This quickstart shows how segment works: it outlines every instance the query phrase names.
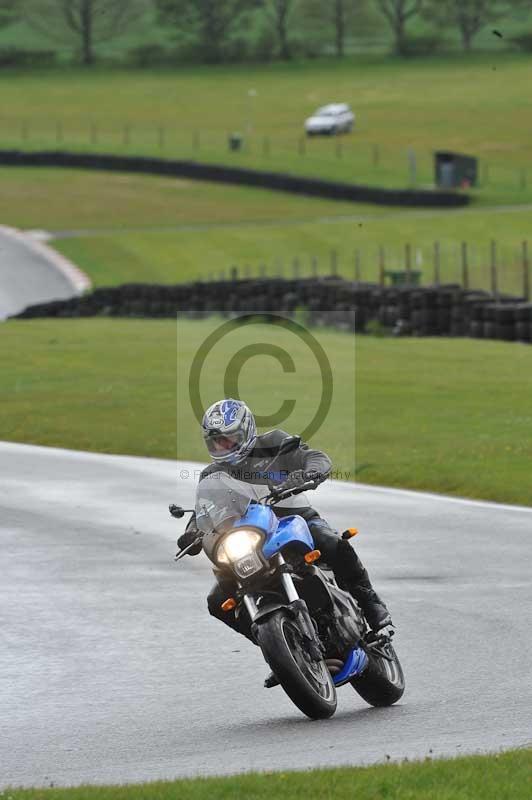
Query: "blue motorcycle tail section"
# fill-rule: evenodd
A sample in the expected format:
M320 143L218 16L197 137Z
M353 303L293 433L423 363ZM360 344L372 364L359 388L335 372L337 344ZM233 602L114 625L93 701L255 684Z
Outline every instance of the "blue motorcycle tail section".
M301 517L297 515L282 518L278 522L277 529L269 536L263 547L263 553L266 558L270 558L288 544L299 544L303 550L307 552L314 549L314 542L306 521Z
M364 650L360 648L354 648L349 654L341 670L333 678L333 682L335 686L339 686L347 682L361 673L366 666L367 662L367 656Z

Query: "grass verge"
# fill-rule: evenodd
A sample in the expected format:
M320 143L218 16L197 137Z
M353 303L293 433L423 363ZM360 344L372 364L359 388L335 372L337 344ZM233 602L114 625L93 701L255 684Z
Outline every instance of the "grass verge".
M384 247L387 267L400 270L404 266L406 242L412 244L414 265L421 270L424 284L433 281L434 241L440 242L440 279L445 282L461 282L461 241L468 242L470 286L490 288L490 240L496 235L498 253L500 290L517 294L522 291L521 243L529 233L530 209L508 208L502 210L479 206L459 211L405 210L300 197L283 193L166 178L69 170L1 168L0 221L17 227L76 232L75 237L55 239L55 247L86 271L96 285L109 285L132 281L178 282L215 275L235 264L243 268L249 265L254 275L262 263L270 274L292 274L293 259L298 258L301 274L310 274L312 258L316 258L320 272L330 272L330 253L334 248L339 255L338 268L345 277L354 278L355 254L358 250L360 275L365 280L378 280L378 247Z
M115 233L54 240L54 246L88 273L97 285L135 281L175 282L215 276L235 264L244 269L250 264L252 275L257 274L261 264L266 264L266 274L292 276L294 259L298 259L300 274L310 275L312 259L317 259L319 271L328 274L331 269L331 251L336 250L339 273L352 280L355 276L355 253L359 254L359 274L362 280L379 281L379 246L384 248L387 269L403 270L405 263L405 244L411 243L413 268L421 270L423 284L431 284L434 278L434 242L438 240L440 248L440 281L448 283L462 283L461 258L461 241L468 242L469 287L489 289L491 285L490 258L490 241L496 229L499 291L520 295L524 291L520 244L528 236L530 211L525 210L499 214L479 209L472 212L398 212L385 215L351 216L347 220L333 217L304 221L289 219L264 224L216 225L204 229L174 231Z
M331 412L311 441L331 453L336 469L349 479L532 506L530 478L532 418L530 400L532 389L532 348L518 344L470 340L369 338L322 330L316 334L332 366L334 384ZM221 320L171 322L173 321L97 320L9 322L0 327L0 394L1 400L0 439L112 453L205 460L204 448L188 397L188 373L194 353ZM296 409L282 427L301 432L317 408L320 385L316 363L304 344L287 338L283 330L258 325L254 340L286 349L295 361L296 373L284 374L279 363L264 354L246 362L239 377L239 391L259 415L271 414L287 396L297 398ZM201 384L201 399L204 406L224 395L225 367L238 350L252 341L249 328L238 330L217 343L206 362Z
M176 798L191 800L269 800L281 797L285 800L306 800L313 798L324 800L351 800L354 796L371 800L424 800L429 797L435 800L517 800L524 800L530 796L530 777L532 766L532 750L518 750L487 756L472 756L449 760L428 760L420 762L308 771L242 775L224 778L201 778L171 782L158 782L140 785L16 790L5 790L6 800L168 800Z
M221 162L385 186L405 186L413 179L407 149L416 151L416 184L433 183L432 151L440 149L470 153L482 159L482 195L492 202L523 202L531 196L532 183L520 173L530 164L532 111L528 102L529 56L499 52L405 61L377 56L286 64L217 66L215 82L209 67L183 67L178 70L52 70L39 73L6 71L0 78L5 113L0 124L0 147L61 148L159 155ZM348 137L324 137L301 143L304 119L318 106L336 99L351 103L357 115L356 131ZM228 152L227 138L230 131L241 131L248 144L241 153Z

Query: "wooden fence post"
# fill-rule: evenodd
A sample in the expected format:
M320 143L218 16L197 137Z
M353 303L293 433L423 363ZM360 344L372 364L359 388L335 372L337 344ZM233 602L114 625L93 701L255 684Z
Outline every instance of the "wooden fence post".
M522 241L522 257L523 279L523 295L528 303L530 299L530 279L529 264L528 245L528 241Z
M491 240L490 249L491 275L491 290L494 297L498 299L497 260L496 240Z
M385 253L384 249L381 245L379 248L379 282L381 287L384 287L385 283Z
M358 249L355 251L354 264L354 275L356 283L361 281L361 269L360 256L360 252Z
M469 289L468 251L466 242L462 242L461 245L462 276L462 286L465 290Z
M337 262L338 260L337 256L337 252L334 248L330 254L331 275L336 276L337 276L338 272L338 266Z
M412 280L412 275L411 252L411 245L406 243L405 248L405 262L406 276L407 284L411 286Z
M293 276L295 280L299 279L300 275L300 267L299 260L296 256L293 260L292 265Z
M439 241L435 241L433 249L434 285L439 286L440 284L440 280L441 254L441 250Z
M415 150L413 148L409 148L407 152L408 158L408 165L410 185L414 186L416 184L417 176L417 159Z

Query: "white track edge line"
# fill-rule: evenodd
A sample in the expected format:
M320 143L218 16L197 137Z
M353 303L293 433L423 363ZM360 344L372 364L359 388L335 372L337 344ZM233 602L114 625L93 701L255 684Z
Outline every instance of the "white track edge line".
M54 249L43 242L36 240L22 231L8 226L0 225L0 233L23 245L23 246L44 258L49 264L60 272L68 281L72 286L76 294L82 294L93 286L89 276L73 263Z
M334 488L349 487L353 489L385 494L440 501L496 510L522 512L532 514L532 507L513 504L505 504L494 501L489 501L450 496L433 492L374 485L359 482L339 481L333 480L329 482ZM155 462L159 464L174 464L176 469L202 469L208 464L194 461L182 461L170 459L154 458L124 454L113 454L53 447L49 446L5 441L0 440L0 450L32 449L37 452L50 453L57 455L66 454L76 457L82 457L91 460L103 459L116 460L130 460L138 464L144 462Z

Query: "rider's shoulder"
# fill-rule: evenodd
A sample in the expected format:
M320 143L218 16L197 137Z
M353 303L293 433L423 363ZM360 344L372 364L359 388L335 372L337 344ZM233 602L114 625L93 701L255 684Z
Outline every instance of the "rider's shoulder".
M301 441L301 436L290 434L280 429L273 429L262 434L257 437L257 443L268 446L280 446L282 443L285 447L289 444L295 448L298 447Z
M209 476L217 472L222 472L227 470L223 466L223 465L219 463L213 462L203 469L200 475L199 479L200 481Z

